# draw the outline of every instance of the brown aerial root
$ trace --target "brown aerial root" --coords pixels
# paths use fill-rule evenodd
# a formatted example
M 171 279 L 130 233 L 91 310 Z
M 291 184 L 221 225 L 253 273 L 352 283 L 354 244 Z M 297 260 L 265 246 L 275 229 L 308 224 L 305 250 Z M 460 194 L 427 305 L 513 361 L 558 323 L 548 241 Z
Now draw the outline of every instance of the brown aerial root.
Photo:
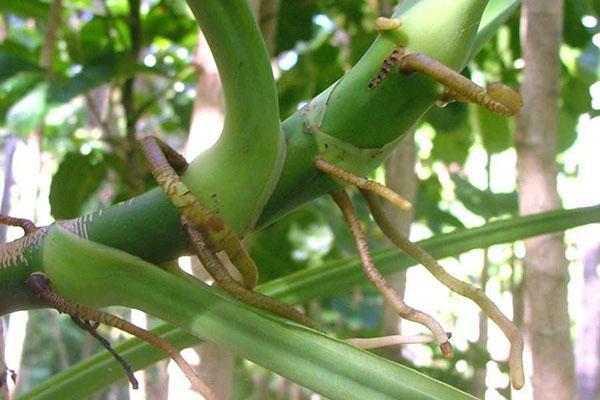
M 317 159 L 315 162 L 315 166 L 318 170 L 327 174 L 335 178 L 339 179 L 360 189 L 375 193 L 384 198 L 402 210 L 410 210 L 412 206 L 410 202 L 391 189 L 374 181 L 355 175 L 350 172 L 321 159 Z
M 358 217 L 347 194 L 344 190 L 339 190 L 331 193 L 334 200 L 342 212 L 352 234 L 361 262 L 364 271 L 368 278 L 377 288 L 391 307 L 403 318 L 424 325 L 431 331 L 438 342 L 442 352 L 446 357 L 451 357 L 453 353 L 447 334 L 438 322 L 431 316 L 421 311 L 415 309 L 407 305 L 389 285 L 377 268 L 372 260 Z
M 268 296 L 247 289 L 233 278 L 219 259 L 207 243 L 206 237 L 200 229 L 189 221 L 182 219 L 183 226 L 188 236 L 189 241 L 194 252 L 198 257 L 207 271 L 219 286 L 235 298 L 245 303 L 299 323 L 314 329 L 319 329 L 316 323 L 293 307 Z
M 524 384 L 524 376 L 522 355 L 523 351 L 523 337 L 514 323 L 504 315 L 496 305 L 485 294 L 482 290 L 452 276 L 429 254 L 419 246 L 411 242 L 391 223 L 379 198 L 369 191 L 360 190 L 367 201 L 374 219 L 386 236 L 399 248 L 415 260 L 420 263 L 440 282 L 453 291 L 472 300 L 483 310 L 490 319 L 496 323 L 510 342 L 509 367 L 512 386 L 516 389 L 522 388 Z
M 143 340 L 167 354 L 180 368 L 192 384 L 193 388 L 203 395 L 208 400 L 218 400 L 213 391 L 185 360 L 173 346 L 158 336 L 127 321 L 114 315 L 76 303 L 71 302 L 52 291 L 49 278 L 43 273 L 36 272 L 31 274 L 27 280 L 27 284 L 34 295 L 45 301 L 49 305 L 60 312 L 67 314 L 74 318 L 86 321 L 92 321 L 114 327 L 139 338 Z
M 207 236 L 207 240 L 215 252 L 223 250 L 240 273 L 244 286 L 250 289 L 256 287 L 258 280 L 258 270 L 254 262 L 243 247 L 239 238 L 214 212 L 203 205 L 180 179 L 179 175 L 184 172 L 188 164 L 182 156 L 165 143 L 153 136 L 147 136 L 141 140 L 141 144 L 152 173 L 159 185 L 182 215 L 196 225 L 202 227 Z
M 132 368 L 126 360 L 113 349 L 109 341 L 102 336 L 97 331 L 98 323 L 78 318 L 74 316 L 71 316 L 72 321 L 83 330 L 87 331 L 94 338 L 113 356 L 126 372 L 129 381 L 133 389 L 136 390 L 139 388 L 139 384 L 135 376 Z
M 19 227 L 23 229 L 23 230 L 26 235 L 36 232 L 38 228 L 33 222 L 27 219 L 22 218 L 18 218 L 0 214 L 0 224 Z
M 446 90 L 440 101 L 445 102 L 454 100 L 474 103 L 486 108 L 491 111 L 502 115 L 509 116 L 517 114 L 522 105 L 522 99 L 518 93 L 505 85 L 498 83 L 490 84 L 487 90 L 459 73 L 436 60 L 422 53 L 406 53 L 404 48 L 400 47 L 394 50 L 384 61 L 380 71 L 369 83 L 369 88 L 372 89 L 379 85 L 381 81 L 387 77 L 392 67 L 397 65 L 400 71 L 408 73 L 419 72 L 426 75 L 445 86 Z

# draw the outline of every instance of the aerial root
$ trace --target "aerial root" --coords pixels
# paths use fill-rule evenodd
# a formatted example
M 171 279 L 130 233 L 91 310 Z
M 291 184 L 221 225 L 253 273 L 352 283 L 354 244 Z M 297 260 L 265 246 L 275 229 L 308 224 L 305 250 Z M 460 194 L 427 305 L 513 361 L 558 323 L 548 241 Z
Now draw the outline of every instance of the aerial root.
M 217 285 L 237 299 L 245 303 L 294 321 L 317 330 L 319 326 L 313 321 L 290 305 L 281 302 L 275 299 L 257 292 L 252 291 L 246 288 L 234 279 L 207 243 L 206 237 L 200 229 L 188 220 L 183 219 L 182 223 L 194 252 L 198 257 L 207 271 L 215 281 Z
M 436 338 L 426 335 L 414 335 L 410 336 L 406 335 L 393 335 L 389 336 L 384 336 L 372 338 L 354 338 L 346 339 L 345 342 L 356 347 L 364 349 L 371 349 L 397 345 L 418 344 L 422 344 L 434 342 Z M 451 335 L 448 331 L 447 335 L 449 339 Z
M 442 84 L 446 89 L 439 99 L 442 104 L 451 101 L 459 101 L 475 103 L 497 114 L 508 116 L 517 114 L 522 106 L 522 100 L 519 93 L 500 83 L 489 84 L 487 90 L 459 73 L 436 60 L 422 53 L 411 53 L 407 54 L 404 48 L 400 47 L 393 50 L 391 54 L 384 60 L 380 71 L 369 83 L 369 89 L 375 88 L 386 78 L 393 67 L 397 66 L 402 73 L 420 72 Z
M 204 230 L 208 242 L 215 252 L 223 250 L 240 273 L 244 286 L 249 289 L 256 287 L 258 280 L 258 270 L 255 263 L 243 247 L 239 238 L 214 212 L 203 205 L 180 179 L 179 175 L 184 172 L 188 164 L 182 156 L 165 143 L 153 136 L 147 136 L 141 140 L 141 144 L 152 173 L 159 185 L 184 217 Z
M 411 242 L 391 223 L 379 198 L 369 191 L 360 190 L 367 201 L 372 215 L 384 234 L 400 249 L 422 265 L 440 282 L 453 291 L 472 300 L 484 311 L 489 318 L 497 324 L 510 342 L 509 366 L 512 386 L 516 389 L 522 388 L 524 384 L 524 376 L 522 355 L 523 349 L 523 337 L 514 323 L 504 315 L 496 305 L 485 294 L 482 290 L 454 277 L 444 270 L 442 266 L 429 254 L 419 246 Z
M 98 323 L 76 317 L 71 314 L 71 319 L 77 326 L 86 331 L 93 337 L 113 356 L 126 372 L 129 381 L 133 389 L 136 390 L 139 388 L 139 384 L 129 363 L 113 349 L 109 341 L 102 336 L 97 331 Z
M 217 400 L 215 393 L 202 379 L 171 344 L 158 336 L 127 321 L 114 315 L 76 303 L 71 302 L 52 291 L 50 279 L 43 273 L 36 272 L 28 276 L 27 284 L 34 295 L 43 300 L 49 305 L 60 312 L 68 314 L 76 321 L 78 319 L 82 321 L 92 321 L 114 327 L 139 338 L 159 349 L 173 359 L 192 384 L 193 388 L 203 395 L 208 400 Z M 94 326 L 89 323 L 89 331 L 96 330 Z
M 322 159 L 317 159 L 315 162 L 315 167 L 320 171 L 354 186 L 362 190 L 366 190 L 375 193 L 384 198 L 402 210 L 410 210 L 412 206 L 410 202 L 391 189 L 377 182 L 355 175 L 350 172 L 332 164 Z
M 22 218 L 18 218 L 0 214 L 0 224 L 19 227 L 22 228 L 26 236 L 27 235 L 33 233 L 39 229 L 33 222 L 27 219 Z
M 342 212 L 349 227 L 355 243 L 363 269 L 368 278 L 377 288 L 381 293 L 387 302 L 402 318 L 416 322 L 426 326 L 431 331 L 438 342 L 442 352 L 446 357 L 451 357 L 453 353 L 452 348 L 449 342 L 449 336 L 435 319 L 426 313 L 408 306 L 393 289 L 389 285 L 377 268 L 372 260 L 358 217 L 347 194 L 344 190 L 340 190 L 331 193 L 334 200 Z

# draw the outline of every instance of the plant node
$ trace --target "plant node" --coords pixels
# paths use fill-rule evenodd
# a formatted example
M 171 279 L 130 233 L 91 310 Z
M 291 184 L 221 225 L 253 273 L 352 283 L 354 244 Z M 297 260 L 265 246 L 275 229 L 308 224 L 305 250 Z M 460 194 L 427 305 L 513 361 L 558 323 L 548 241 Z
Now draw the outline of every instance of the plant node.
M 214 212 L 203 205 L 198 200 L 182 181 L 179 176 L 187 167 L 187 162 L 181 155 L 156 137 L 149 136 L 142 139 L 142 148 L 144 152 L 152 173 L 159 185 L 182 215 L 194 224 L 202 228 L 206 234 L 208 243 L 216 253 L 223 249 L 233 264 L 240 272 L 244 286 L 249 289 L 256 287 L 258 280 L 258 270 L 255 263 L 243 247 L 240 240 L 234 231 L 229 228 Z
M 293 307 L 263 294 L 247 289 L 233 278 L 219 259 L 207 243 L 206 237 L 200 229 L 189 221 L 182 217 L 182 223 L 194 252 L 198 257 L 207 271 L 219 286 L 235 298 L 247 304 L 273 313 L 280 316 L 318 330 L 318 325 Z

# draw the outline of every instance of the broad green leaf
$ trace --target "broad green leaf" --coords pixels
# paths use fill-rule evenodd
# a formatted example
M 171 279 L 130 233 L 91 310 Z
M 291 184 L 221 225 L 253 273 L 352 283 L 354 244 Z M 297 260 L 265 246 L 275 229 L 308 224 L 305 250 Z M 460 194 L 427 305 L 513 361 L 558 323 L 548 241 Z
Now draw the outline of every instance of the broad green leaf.
M 104 181 L 107 172 L 105 164 L 97 159 L 95 154 L 84 155 L 72 152 L 66 154 L 52 180 L 49 198 L 52 216 L 57 219 L 66 219 L 75 217 L 80 214 L 84 205 L 92 196 Z
M 456 187 L 455 193 L 459 200 L 471 211 L 487 220 L 507 215 L 516 215 L 518 208 L 518 199 L 516 193 L 494 193 L 488 190 L 483 190 L 479 189 L 463 178 L 457 175 L 451 175 L 452 179 Z
M 47 111 L 47 96 L 49 85 L 45 81 L 36 86 L 26 95 L 14 104 L 8 111 L 6 117 L 7 128 L 13 133 L 24 136 L 28 134 L 40 124 Z
M 0 51 L 0 81 L 4 80 L 12 76 L 17 73 L 21 72 L 34 71 L 41 71 L 41 68 L 34 64 L 22 58 L 7 51 Z
M 18 1 L 8 0 L 0 1 L 0 13 L 5 14 L 14 14 L 26 18 L 30 18 L 43 19 L 47 17 L 49 10 L 49 6 L 48 2 L 37 0 Z
M 9 109 L 14 103 L 18 101 L 42 81 L 43 78 L 38 74 L 24 73 L 20 73 L 0 83 L 0 120 L 4 120 Z
M 513 138 L 513 132 L 511 120 L 503 116 L 493 113 L 482 107 L 472 105 L 471 109 L 474 114 L 474 126 L 475 130 L 480 137 L 483 145 L 487 152 L 491 154 L 502 152 L 512 146 Z
M 467 158 L 469 150 L 473 142 L 473 137 L 467 128 L 464 123 L 463 125 L 450 131 L 445 131 L 437 132 L 433 140 L 433 148 L 430 156 L 434 159 L 443 161 L 447 164 L 455 163 L 464 164 Z
M 443 107 L 432 107 L 425 115 L 423 119 L 430 124 L 435 129 L 437 133 L 444 132 L 448 132 L 456 130 L 463 126 L 466 123 L 468 114 L 466 104 L 457 102 L 453 102 Z

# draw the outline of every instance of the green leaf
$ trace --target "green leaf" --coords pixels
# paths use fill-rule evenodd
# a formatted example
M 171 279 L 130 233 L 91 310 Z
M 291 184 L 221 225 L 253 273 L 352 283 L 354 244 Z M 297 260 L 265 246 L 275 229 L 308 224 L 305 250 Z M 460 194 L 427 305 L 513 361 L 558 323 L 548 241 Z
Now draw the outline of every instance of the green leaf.
M 456 256 L 471 249 L 488 247 L 495 244 L 511 242 L 542 234 L 561 231 L 581 225 L 600 222 L 600 206 L 567 210 L 560 210 L 490 223 L 481 227 L 444 234 L 418 243 L 437 258 Z M 313 299 L 328 296 L 332 294 L 346 291 L 358 284 L 364 283 L 365 279 L 357 260 L 353 257 L 323 265 L 317 268 L 307 269 L 285 277 L 268 282 L 258 287 L 258 291 L 292 304 L 301 304 Z M 80 399 L 124 377 L 124 372 L 110 354 L 104 351 L 58 374 L 24 395 L 22 399 L 54 399 L 77 393 Z M 116 351 L 125 357 L 135 370 L 144 368 L 166 357 L 157 350 L 136 338 L 114 347 Z M 415 263 L 409 257 L 395 249 L 380 249 L 373 252 L 373 259 L 385 274 L 395 273 Z M 199 343 L 199 339 L 171 325 L 165 324 L 153 331 L 158 334 L 180 349 Z
M 95 88 L 116 78 L 126 74 L 128 61 L 122 61 L 124 57 L 123 54 L 114 53 L 102 58 L 102 61 L 90 63 L 83 66 L 81 71 L 73 76 L 57 79 L 51 82 L 48 94 L 48 102 L 53 104 L 60 104 L 65 103 L 78 96 L 82 95 Z
M 0 81 L 4 80 L 12 76 L 17 73 L 21 72 L 32 71 L 41 71 L 41 68 L 25 59 L 6 51 L 0 51 Z
M 34 129 L 38 127 L 47 111 L 47 101 L 48 83 L 42 82 L 33 88 L 29 93 L 14 104 L 8 111 L 6 117 L 7 128 L 13 133 L 24 136 L 28 134 Z
M 466 123 L 468 114 L 466 104 L 458 102 L 452 102 L 443 107 L 434 106 L 425 114 L 424 119 L 426 122 L 430 123 L 437 132 L 447 132 L 459 129 L 462 126 Z
M 455 193 L 459 200 L 471 211 L 487 220 L 505 215 L 516 215 L 518 208 L 518 200 L 516 192 L 510 193 L 494 193 L 488 190 L 482 190 L 474 186 L 464 178 L 454 174 L 451 176 L 456 188 Z
M 511 120 L 503 116 L 493 113 L 482 107 L 476 106 L 471 107 L 474 114 L 474 127 L 480 138 L 484 147 L 489 154 L 499 153 L 511 147 L 513 140 L 513 132 Z
M 66 219 L 78 216 L 81 212 L 84 205 L 93 195 L 104 181 L 107 172 L 105 164 L 97 160 L 97 156 L 92 153 L 87 155 L 83 155 L 79 153 L 72 152 L 66 154 L 52 180 L 49 198 L 52 216 L 58 219 Z
M 54 290 L 63 296 L 93 307 L 116 304 L 137 308 L 183 328 L 197 336 L 222 346 L 238 355 L 263 366 L 333 400 L 432 399 L 473 399 L 469 395 L 410 369 L 310 329 L 265 313 L 233 299 L 219 289 L 182 276 L 176 276 L 125 252 L 84 239 L 54 224 L 48 232 L 43 250 L 44 270 L 52 281 Z M 99 383 L 91 381 L 55 398 L 84 398 Z
M 470 148 L 473 143 L 473 137 L 464 125 L 451 131 L 447 131 L 437 132 L 433 140 L 433 148 L 431 154 L 432 158 L 443 161 L 447 164 L 450 164 L 456 162 L 462 165 L 466 161 Z
M 5 14 L 14 14 L 26 18 L 31 18 L 42 19 L 46 18 L 49 12 L 49 6 L 48 2 L 38 0 L 16 1 L 12 1 L 0 1 L 0 13 Z
M 20 73 L 0 83 L 0 118 L 4 119 L 8 110 L 14 103 L 18 101 L 43 80 L 43 79 L 40 75 L 28 73 Z

